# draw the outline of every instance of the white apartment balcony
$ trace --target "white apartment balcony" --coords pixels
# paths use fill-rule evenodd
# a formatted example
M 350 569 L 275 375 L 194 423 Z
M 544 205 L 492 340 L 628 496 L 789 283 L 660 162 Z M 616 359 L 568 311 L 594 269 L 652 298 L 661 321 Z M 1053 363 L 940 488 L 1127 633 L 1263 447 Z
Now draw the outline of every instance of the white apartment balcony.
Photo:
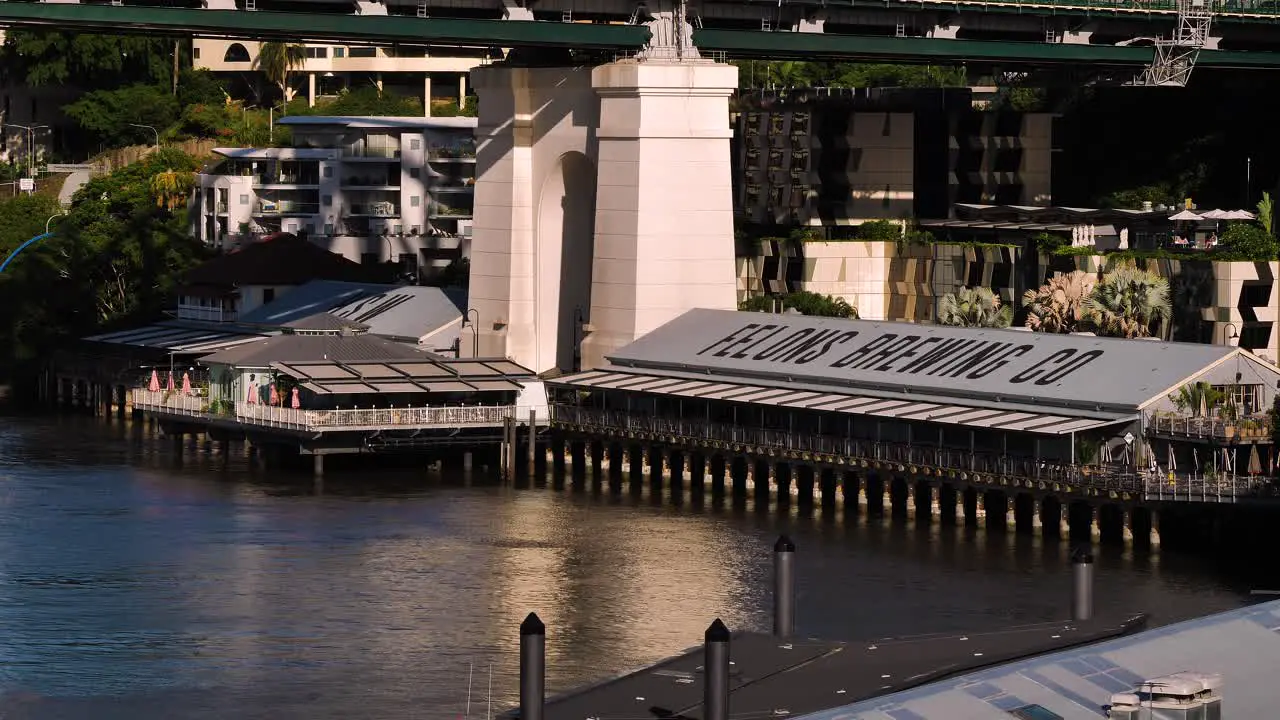
M 352 217 L 363 217 L 392 218 L 400 216 L 400 207 L 394 203 L 385 201 L 360 204 L 353 204 L 349 206 L 348 211 L 346 215 Z
M 320 204 L 304 202 L 259 200 L 255 206 L 253 216 L 304 216 L 315 215 L 320 212 Z
M 489 64 L 490 60 L 478 57 L 452 57 L 445 55 L 418 57 L 397 57 L 383 48 L 376 48 L 372 57 L 362 56 L 368 49 L 318 43 L 306 43 L 309 50 L 323 52 L 326 57 L 308 57 L 301 66 L 294 69 L 291 73 L 305 74 L 314 73 L 466 73 L 478 66 Z M 250 72 L 260 44 L 256 42 L 199 38 L 194 44 L 200 55 L 193 62 L 194 68 L 220 72 Z M 238 44 L 245 52 L 231 51 Z M 351 57 L 354 48 L 357 57 Z M 340 51 L 342 57 L 335 56 Z
M 180 302 L 177 307 L 177 315 L 178 319 L 217 322 L 235 322 L 239 314 L 234 310 L 184 303 Z

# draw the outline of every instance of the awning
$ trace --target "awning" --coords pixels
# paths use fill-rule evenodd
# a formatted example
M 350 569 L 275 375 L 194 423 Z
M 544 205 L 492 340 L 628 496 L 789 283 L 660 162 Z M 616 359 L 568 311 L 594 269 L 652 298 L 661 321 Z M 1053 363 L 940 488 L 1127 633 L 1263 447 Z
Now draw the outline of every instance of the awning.
M 961 405 L 954 402 L 936 402 L 922 399 L 878 397 L 790 388 L 768 387 L 741 382 L 700 380 L 605 370 L 594 370 L 548 380 L 549 385 L 575 388 L 631 391 L 686 398 L 755 404 L 763 406 L 888 418 L 1045 435 L 1061 435 L 1129 421 L 1131 418 L 1121 416 L 1104 418 Z
M 434 360 L 412 361 L 363 362 L 313 361 L 308 362 L 270 363 L 271 369 L 297 379 L 302 386 L 318 394 L 358 394 L 381 393 L 385 394 L 476 392 L 517 392 L 522 386 L 520 380 L 533 378 L 533 373 L 512 362 L 504 360 L 455 360 L 442 358 Z M 666 382 L 669 378 L 638 377 L 629 375 L 623 379 Z

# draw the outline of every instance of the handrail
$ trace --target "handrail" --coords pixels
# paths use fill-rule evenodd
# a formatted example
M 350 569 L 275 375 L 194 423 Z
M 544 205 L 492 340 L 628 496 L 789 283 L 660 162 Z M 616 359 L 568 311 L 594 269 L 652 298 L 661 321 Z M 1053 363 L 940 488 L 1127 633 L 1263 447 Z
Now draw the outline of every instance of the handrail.
M 1148 433 L 1178 437 L 1199 438 L 1209 438 L 1223 441 L 1259 439 L 1270 440 L 1270 430 L 1260 417 L 1243 418 L 1238 421 L 1227 421 L 1217 418 L 1178 416 L 1157 413 L 1148 415 L 1146 419 L 1146 429 Z M 1255 424 L 1261 423 L 1261 427 L 1246 427 L 1246 421 L 1251 421 Z
M 1051 484 L 1061 484 L 1073 489 L 1126 493 L 1148 500 L 1233 502 L 1237 497 L 1261 494 L 1266 487 L 1264 482 L 1226 474 L 1211 478 L 1197 474 L 1136 471 L 1126 466 L 1106 465 L 1096 466 L 1056 464 L 1018 456 L 805 433 L 739 426 L 720 423 L 641 415 L 555 403 L 551 413 L 553 421 L 577 426 L 587 431 L 604 430 L 647 433 L 676 438 L 680 442 L 716 442 L 877 462 L 1001 477 L 1014 477 Z
M 226 411 L 221 412 L 208 398 L 183 394 L 179 391 L 152 391 L 145 389 L 132 389 L 133 406 L 141 410 L 174 415 L 212 419 L 220 418 L 252 425 L 316 432 L 347 429 L 448 427 L 491 427 L 501 425 L 506 418 L 517 416 L 518 408 L 513 405 L 417 407 L 369 409 L 299 409 L 239 401 L 227 404 Z

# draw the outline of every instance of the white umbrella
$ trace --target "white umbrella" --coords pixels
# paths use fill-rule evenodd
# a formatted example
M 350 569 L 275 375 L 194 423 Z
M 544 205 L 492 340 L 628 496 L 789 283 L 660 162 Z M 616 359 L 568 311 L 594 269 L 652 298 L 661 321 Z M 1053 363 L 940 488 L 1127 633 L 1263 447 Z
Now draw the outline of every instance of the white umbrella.
M 1200 216 L 1204 219 L 1215 220 L 1227 219 L 1230 212 L 1219 209 L 1215 209 L 1207 212 Z
M 1252 220 L 1256 219 L 1253 214 L 1243 210 L 1232 210 L 1225 214 L 1224 219 L 1231 220 Z
M 1174 215 L 1169 217 L 1169 220 L 1176 221 L 1197 221 L 1201 219 L 1201 216 L 1188 210 L 1184 210 Z

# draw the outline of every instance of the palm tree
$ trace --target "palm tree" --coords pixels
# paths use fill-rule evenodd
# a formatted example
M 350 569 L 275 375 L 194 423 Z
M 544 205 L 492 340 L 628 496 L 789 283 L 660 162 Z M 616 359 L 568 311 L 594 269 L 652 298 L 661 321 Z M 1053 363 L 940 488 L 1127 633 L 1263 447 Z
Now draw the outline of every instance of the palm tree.
M 1101 335 L 1130 338 L 1153 336 L 1164 337 L 1171 317 L 1170 292 L 1168 280 L 1153 273 L 1133 267 L 1121 266 L 1106 274 L 1084 303 L 1087 321 Z
M 1094 289 L 1095 279 L 1091 274 L 1079 270 L 1068 274 L 1054 276 L 1043 286 L 1035 290 L 1028 290 L 1024 295 L 1023 302 L 1027 309 L 1026 327 L 1036 331 L 1051 333 L 1070 333 L 1079 330 L 1084 317 L 1084 303 Z
M 280 88 L 284 103 L 288 103 L 292 98 L 292 92 L 288 84 L 289 74 L 304 64 L 306 58 L 305 45 L 298 43 L 274 42 L 264 42 L 260 46 L 256 57 L 253 62 L 253 68 L 263 74 L 267 80 Z
M 963 327 L 1006 328 L 1012 324 L 1013 312 L 1011 307 L 1002 305 L 998 296 L 988 288 L 963 288 L 956 294 L 946 294 L 939 300 L 938 322 L 943 325 Z
M 156 200 L 157 207 L 162 207 L 170 211 L 186 205 L 191 192 L 195 186 L 195 174 L 191 172 L 172 170 L 156 173 L 150 180 L 150 189 Z

